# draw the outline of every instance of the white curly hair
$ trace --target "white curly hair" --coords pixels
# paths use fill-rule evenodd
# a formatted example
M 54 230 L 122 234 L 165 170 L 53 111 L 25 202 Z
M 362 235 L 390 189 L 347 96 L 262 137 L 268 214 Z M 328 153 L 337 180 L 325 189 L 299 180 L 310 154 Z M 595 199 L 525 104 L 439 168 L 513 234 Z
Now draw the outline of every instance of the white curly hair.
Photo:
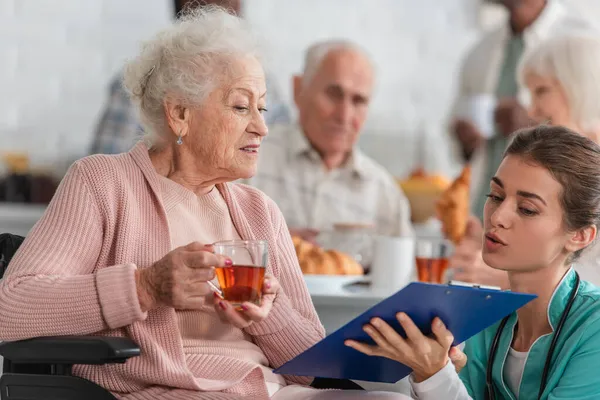
M 165 100 L 174 101 L 186 107 L 199 106 L 227 75 L 228 67 L 234 59 L 243 58 L 250 56 L 260 58 L 257 37 L 245 21 L 229 13 L 223 8 L 216 6 L 206 6 L 186 10 L 173 25 L 160 32 L 153 38 L 142 45 L 140 53 L 126 64 L 124 72 L 123 83 L 139 113 L 140 119 L 148 140 L 152 145 L 170 129 L 167 122 L 164 107 Z
M 525 88 L 525 78 L 528 73 L 535 73 L 542 76 L 555 78 L 560 84 L 566 93 L 573 121 L 585 130 L 597 129 L 600 122 L 600 37 L 591 34 L 576 32 L 576 33 L 556 35 L 546 40 L 526 53 L 520 63 L 517 73 L 519 84 Z

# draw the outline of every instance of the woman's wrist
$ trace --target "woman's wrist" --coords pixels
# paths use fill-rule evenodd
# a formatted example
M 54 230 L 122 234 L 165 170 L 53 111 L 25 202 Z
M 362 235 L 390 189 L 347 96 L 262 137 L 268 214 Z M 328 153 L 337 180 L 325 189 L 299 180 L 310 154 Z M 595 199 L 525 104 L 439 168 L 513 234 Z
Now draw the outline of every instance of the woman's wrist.
M 145 270 L 137 269 L 135 271 L 135 276 L 136 288 L 138 299 L 142 312 L 146 312 L 154 308 L 155 308 L 155 303 L 154 298 L 151 293 L 152 293 L 152 287 L 148 283 L 148 282 Z

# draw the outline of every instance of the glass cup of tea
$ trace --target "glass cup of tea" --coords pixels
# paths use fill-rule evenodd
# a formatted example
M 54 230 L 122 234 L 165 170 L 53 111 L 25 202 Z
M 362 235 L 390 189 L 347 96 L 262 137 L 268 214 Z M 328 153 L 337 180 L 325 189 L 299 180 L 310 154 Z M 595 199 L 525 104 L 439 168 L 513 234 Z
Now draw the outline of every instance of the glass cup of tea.
M 420 282 L 435 283 L 444 283 L 445 277 L 449 262 L 450 244 L 447 240 L 440 238 L 417 238 L 416 242 L 415 253 L 418 279 Z
M 228 257 L 232 260 L 233 264 L 229 266 L 223 266 L 215 268 L 216 275 L 220 286 L 223 298 L 237 308 L 241 308 L 241 305 L 245 302 L 249 302 L 260 306 L 262 295 L 264 278 L 267 264 L 268 254 L 268 245 L 267 241 L 261 240 L 233 240 L 229 241 L 221 241 L 213 244 L 214 253 Z

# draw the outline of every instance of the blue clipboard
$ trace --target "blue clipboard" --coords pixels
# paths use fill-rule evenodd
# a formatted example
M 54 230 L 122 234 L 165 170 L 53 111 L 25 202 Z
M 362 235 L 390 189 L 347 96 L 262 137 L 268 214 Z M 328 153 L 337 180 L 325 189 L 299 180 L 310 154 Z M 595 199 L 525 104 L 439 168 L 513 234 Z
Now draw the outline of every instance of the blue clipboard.
M 419 283 L 411 283 L 401 290 L 371 308 L 310 348 L 278 368 L 274 372 L 280 374 L 328 378 L 350 379 L 375 382 L 394 383 L 409 375 L 412 370 L 403 364 L 381 357 L 370 357 L 344 345 L 345 339 L 352 339 L 372 344 L 375 344 L 363 330 L 363 326 L 376 316 L 384 320 L 405 338 L 405 334 L 395 317 L 398 312 L 406 312 L 426 336 L 431 333 L 431 323 L 434 317 L 439 316 L 453 334 L 455 339 L 455 345 L 463 342 L 521 307 L 538 296 L 476 287 Z

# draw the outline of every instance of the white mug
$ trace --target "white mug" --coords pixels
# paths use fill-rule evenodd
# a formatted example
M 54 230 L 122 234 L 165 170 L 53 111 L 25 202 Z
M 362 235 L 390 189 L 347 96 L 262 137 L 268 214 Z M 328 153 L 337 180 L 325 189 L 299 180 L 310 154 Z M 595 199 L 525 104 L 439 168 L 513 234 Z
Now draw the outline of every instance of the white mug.
M 371 278 L 371 289 L 384 292 L 391 294 L 405 286 L 414 279 L 416 270 L 414 252 L 415 240 L 411 237 L 399 237 L 377 236 L 374 240 L 373 259 L 370 272 Z

